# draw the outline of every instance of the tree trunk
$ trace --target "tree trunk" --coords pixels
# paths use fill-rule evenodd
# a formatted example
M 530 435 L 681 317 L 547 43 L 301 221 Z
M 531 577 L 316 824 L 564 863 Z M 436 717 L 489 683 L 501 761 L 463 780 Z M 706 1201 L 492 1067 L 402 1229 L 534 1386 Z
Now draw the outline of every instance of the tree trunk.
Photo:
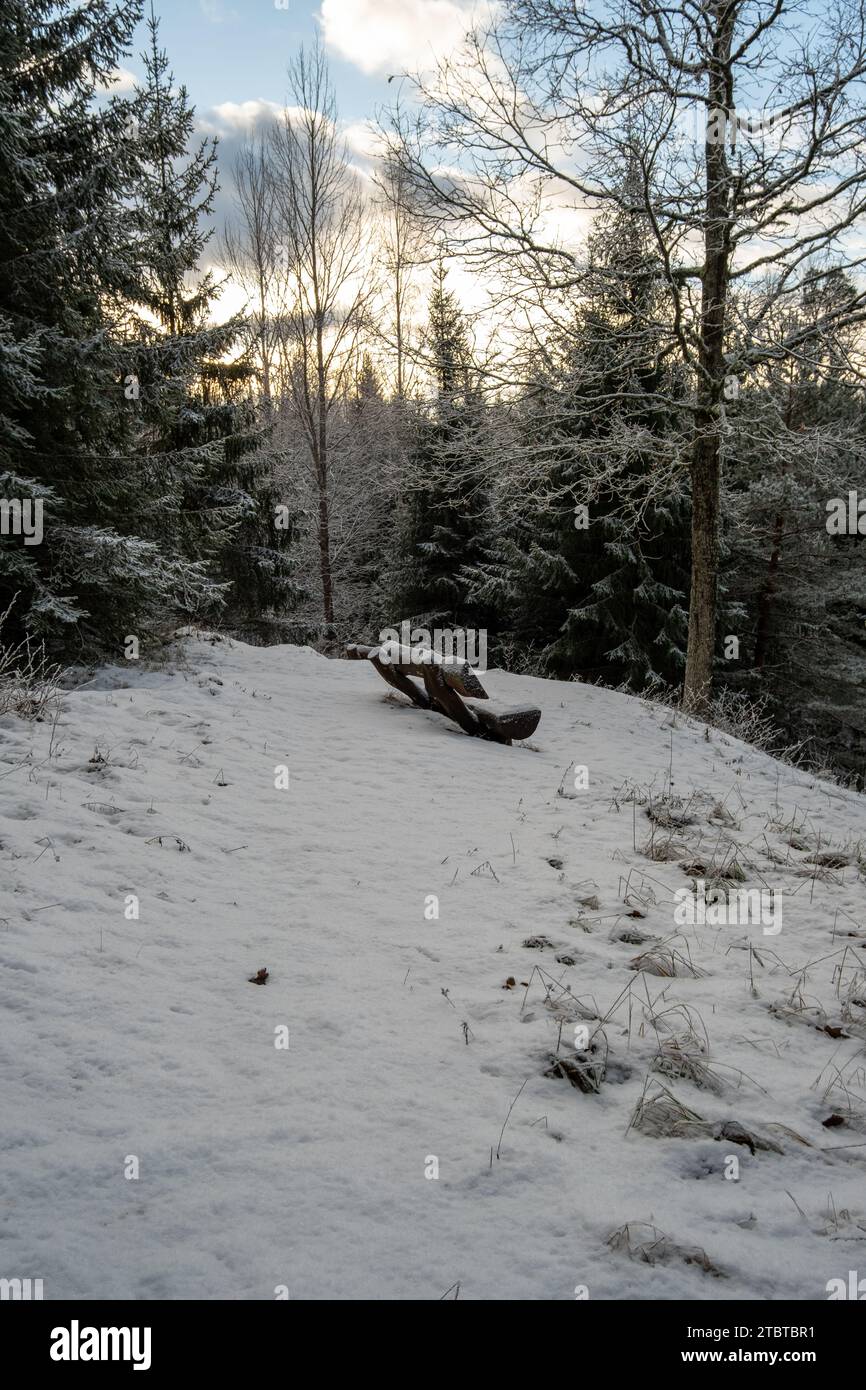
M 271 403 L 270 352 L 269 347 L 267 323 L 267 300 L 260 256 L 259 261 L 260 330 L 260 347 L 262 362 L 262 388 L 267 407 L 269 418 Z
M 769 642 L 772 606 L 775 594 L 782 547 L 784 519 L 779 513 L 775 518 L 772 549 L 765 579 L 758 598 L 758 608 L 755 639 L 754 664 L 756 668 L 762 668 L 765 663 Z
M 329 450 L 327 393 L 328 381 L 324 349 L 324 312 L 320 301 L 319 290 L 317 256 L 314 248 L 313 259 L 313 281 L 316 310 L 316 373 L 317 395 L 316 407 L 317 417 L 316 466 L 318 489 L 318 506 L 319 514 L 318 537 L 323 604 L 323 616 L 326 629 L 331 629 L 334 623 L 333 580 L 330 549 L 330 513 L 328 493 Z
M 318 505 L 319 516 L 318 529 L 318 541 L 323 602 L 323 615 L 326 626 L 331 627 L 334 621 L 333 586 L 330 547 L 329 509 L 326 488 L 320 482 Z
M 759 669 L 765 664 L 770 635 L 773 602 L 775 595 L 784 536 L 784 516 L 777 512 L 774 522 L 771 553 L 765 578 L 758 599 L 754 659 L 754 666 Z M 793 365 L 789 372 L 787 401 L 784 419 L 786 429 L 790 431 L 793 425 L 795 402 L 793 375 Z
M 697 437 L 692 464 L 692 561 L 687 658 L 683 706 L 692 713 L 701 715 L 706 710 L 711 692 L 714 659 L 717 594 L 720 467 L 717 421 L 709 414 L 696 416 Z
M 732 106 L 729 68 L 734 8 L 724 0 L 713 0 L 711 14 L 715 25 L 714 46 L 708 84 L 707 132 L 705 141 L 706 211 L 695 430 L 691 468 L 692 488 L 692 568 L 688 644 L 683 700 L 684 707 L 697 715 L 705 713 L 711 696 L 716 627 L 721 461 L 721 405 L 724 393 L 725 371 L 724 341 L 730 252 L 729 237 L 730 172 L 726 154 L 727 122 L 725 114 Z

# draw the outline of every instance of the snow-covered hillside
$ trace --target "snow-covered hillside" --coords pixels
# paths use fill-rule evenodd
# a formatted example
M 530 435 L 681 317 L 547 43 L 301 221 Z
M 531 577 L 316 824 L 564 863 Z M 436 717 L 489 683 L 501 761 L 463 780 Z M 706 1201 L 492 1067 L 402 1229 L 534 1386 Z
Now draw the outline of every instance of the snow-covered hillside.
M 0 1275 L 43 1278 L 45 1297 L 212 1298 L 448 1298 L 686 1298 L 825 1299 L 827 1281 L 866 1267 L 866 906 L 860 857 L 866 837 L 866 799 L 781 765 L 731 738 L 609 690 L 490 673 L 486 683 L 496 698 L 539 703 L 543 720 L 530 745 L 487 744 L 389 694 L 367 663 L 330 661 L 305 649 L 194 640 L 174 674 L 117 669 L 65 697 L 55 724 L 3 720 L 0 754 L 0 986 L 3 1006 L 0 1167 Z M 783 897 L 780 932 L 753 925 L 676 925 L 675 892 L 719 870 Z

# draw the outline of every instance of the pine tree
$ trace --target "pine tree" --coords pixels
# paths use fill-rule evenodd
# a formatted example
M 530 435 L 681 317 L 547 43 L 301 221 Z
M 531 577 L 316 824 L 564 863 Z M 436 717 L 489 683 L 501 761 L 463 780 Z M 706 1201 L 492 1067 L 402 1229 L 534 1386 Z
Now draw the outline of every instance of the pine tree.
M 730 583 L 745 617 L 734 629 L 740 640 L 739 659 L 724 670 L 729 685 L 753 698 L 765 698 L 774 721 L 793 742 L 807 737 L 812 756 L 865 779 L 866 733 L 862 694 L 866 676 L 866 587 L 862 535 L 830 536 L 826 527 L 828 499 L 847 498 L 850 489 L 866 497 L 866 396 L 851 367 L 858 349 L 857 327 L 827 333 L 825 327 L 834 300 L 846 300 L 851 286 L 840 270 L 815 264 L 813 280 L 796 303 L 785 308 L 785 331 L 800 335 L 799 351 L 769 366 L 741 386 L 737 402 L 729 410 L 726 458 L 728 539 L 731 548 Z
M 208 586 L 200 566 L 182 561 L 147 536 L 147 519 L 159 504 L 161 485 L 136 459 L 134 426 L 122 403 L 133 359 L 118 327 L 136 284 L 135 238 L 126 196 L 139 164 L 130 130 L 131 104 L 117 97 L 99 105 L 94 97 L 126 52 L 140 14 L 137 2 L 10 0 L 0 10 L 0 182 L 4 190 L 0 227 L 0 407 L 5 498 L 38 497 L 44 504 L 44 540 L 25 549 L 20 537 L 5 536 L 0 551 L 0 609 L 15 601 L 6 639 L 32 632 L 75 651 L 116 650 L 128 632 L 140 632 L 183 594 L 192 609 L 206 599 Z
M 684 489 L 642 500 L 638 518 L 626 499 L 643 493 L 656 459 L 677 427 L 676 409 L 669 402 L 682 392 L 682 385 L 658 357 L 657 316 L 660 308 L 646 225 L 627 208 L 601 217 L 587 248 L 594 273 L 587 302 L 581 308 L 570 356 L 567 411 L 576 410 L 584 438 L 576 459 L 578 471 L 588 448 L 608 449 L 619 455 L 609 484 L 589 506 L 589 523 L 584 530 L 571 517 L 570 551 L 574 571 L 582 580 L 584 597 L 571 606 L 559 634 L 546 652 L 551 668 L 560 673 L 572 670 L 641 689 L 657 681 L 676 686 L 683 676 L 688 628 L 689 508 Z M 629 174 L 623 189 L 628 198 Z
M 446 270 L 440 260 L 430 301 L 425 347 L 436 394 L 434 402 L 417 412 L 415 442 L 409 462 L 410 487 L 400 522 L 400 557 L 395 576 L 395 603 L 402 617 L 428 628 L 476 626 L 482 614 L 469 597 L 468 571 L 480 560 L 488 507 L 483 480 L 485 410 L 474 380 L 472 356 L 465 318 L 453 293 L 445 287 Z
M 341 537 L 334 556 L 336 616 L 339 631 L 354 640 L 374 641 L 389 621 L 383 581 L 392 544 L 400 418 L 398 405 L 386 400 L 379 371 L 369 351 L 363 351 L 346 399 L 335 416 L 335 437 L 340 441 L 340 467 L 334 470 L 332 503 L 335 535 Z
M 681 678 L 685 657 L 689 560 L 688 498 L 673 490 L 662 496 L 647 495 L 654 460 L 664 452 L 666 435 L 677 427 L 674 401 L 683 388 L 659 359 L 656 297 L 646 228 L 628 208 L 628 174 L 624 182 L 624 210 L 601 218 L 588 242 L 589 275 L 571 327 L 561 341 L 549 344 L 549 365 L 525 394 L 518 410 L 516 452 L 538 457 L 531 487 L 505 485 L 496 507 L 503 520 L 472 581 L 472 596 L 493 607 L 497 658 L 548 669 L 555 674 L 628 683 L 639 689 L 658 681 L 673 685 Z
M 377 409 L 384 404 L 384 394 L 381 380 L 370 353 L 365 351 L 362 356 L 360 365 L 355 378 L 352 400 L 359 418 L 366 412 Z
M 159 26 L 151 5 L 148 48 L 142 55 L 146 78 L 135 103 L 140 164 L 133 199 L 140 267 L 137 310 L 130 318 L 130 332 L 138 344 L 140 393 L 137 407 L 141 446 L 166 485 L 162 514 L 155 520 L 189 560 L 206 563 L 220 588 L 226 622 L 264 640 L 299 596 L 294 577 L 294 518 L 286 516 L 273 484 L 267 426 L 259 426 L 251 389 L 255 371 L 249 356 L 244 321 L 238 316 L 216 326 L 209 321 L 220 290 L 212 272 L 198 270 L 213 229 L 207 226 L 217 189 L 215 139 L 193 140 L 195 113 L 184 87 L 176 88 L 166 53 L 159 47 Z

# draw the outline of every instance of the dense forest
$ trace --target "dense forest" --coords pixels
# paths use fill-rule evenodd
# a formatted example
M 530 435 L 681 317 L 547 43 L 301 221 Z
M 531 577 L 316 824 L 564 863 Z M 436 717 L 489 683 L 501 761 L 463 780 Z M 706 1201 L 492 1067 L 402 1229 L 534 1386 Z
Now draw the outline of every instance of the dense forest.
M 378 157 L 362 170 L 346 145 L 323 50 L 298 52 L 289 65 L 284 115 L 255 129 L 229 168 L 178 83 L 151 9 L 137 90 L 113 96 L 111 77 L 141 31 L 138 0 L 6 0 L 0 13 L 0 607 L 4 648 L 79 667 L 127 657 L 161 661 L 178 626 L 214 627 L 253 643 L 306 642 L 331 655 L 398 625 L 485 630 L 490 665 L 648 692 L 765 739 L 862 786 L 866 777 L 866 500 L 864 59 L 847 35 L 844 4 L 816 35 L 775 35 L 770 21 L 733 46 L 728 6 L 701 4 L 703 46 L 687 34 L 686 7 L 672 11 L 670 44 L 554 0 L 508 0 L 493 35 L 472 40 L 463 67 L 454 66 L 381 117 Z M 768 89 L 787 93 L 772 131 L 734 115 L 765 104 Z M 586 214 L 572 237 L 551 233 L 551 210 L 567 199 Z M 227 282 L 244 292 L 242 314 L 220 311 Z M 225 226 L 213 214 L 219 178 L 233 201 Z M 681 115 L 702 113 L 697 140 Z

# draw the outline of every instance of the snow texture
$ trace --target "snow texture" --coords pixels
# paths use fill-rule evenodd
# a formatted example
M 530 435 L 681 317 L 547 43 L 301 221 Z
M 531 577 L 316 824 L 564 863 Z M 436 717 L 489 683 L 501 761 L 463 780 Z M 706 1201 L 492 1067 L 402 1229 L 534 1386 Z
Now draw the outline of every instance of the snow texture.
M 308 649 L 195 640 L 174 672 L 114 669 L 64 698 L 56 725 L 1 721 L 0 984 L 3 1005 L 0 1276 L 43 1278 L 46 1298 L 269 1299 L 284 1285 L 293 1299 L 440 1299 L 566 1299 L 584 1285 L 591 1299 L 826 1299 L 826 1281 L 862 1267 L 866 1224 L 864 1081 L 866 906 L 858 858 L 866 827 L 866 801 L 662 709 L 605 689 L 492 673 L 497 694 L 544 711 L 534 740 L 512 748 L 478 740 L 372 684 L 363 663 L 325 660 Z M 771 937 L 758 925 L 675 926 L 675 891 L 736 862 L 744 885 L 783 893 L 783 930 Z

